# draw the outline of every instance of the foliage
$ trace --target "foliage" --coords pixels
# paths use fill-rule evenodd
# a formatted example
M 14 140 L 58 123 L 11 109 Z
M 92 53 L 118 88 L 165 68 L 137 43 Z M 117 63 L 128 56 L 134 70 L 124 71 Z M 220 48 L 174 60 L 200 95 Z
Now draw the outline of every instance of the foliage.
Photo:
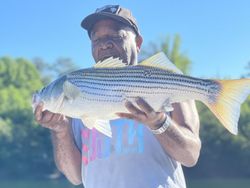
M 37 175 L 51 172 L 52 170 L 50 166 L 53 164 L 52 156 L 51 149 L 49 133 L 48 131 L 40 127 L 34 122 L 31 104 L 32 93 L 36 90 L 41 88 L 42 84 L 40 76 L 34 65 L 30 62 L 24 59 L 13 59 L 9 57 L 2 57 L 0 60 L 0 116 L 0 167 L 1 165 L 0 178 L 5 176 L 12 177 L 21 176 L 25 174 L 33 174 L 30 172 L 37 172 L 33 175 Z M 40 171 L 37 171 L 38 167 Z
M 53 78 L 54 79 L 55 79 L 60 76 L 67 73 L 77 69 L 77 68 L 70 58 L 62 58 L 56 59 L 58 60 L 53 63 L 48 63 L 43 60 L 40 58 L 35 58 L 33 61 L 33 62 L 40 74 L 43 84 L 45 85 L 51 82 Z
M 244 77 L 247 78 L 245 77 L 249 78 L 250 76 L 250 61 L 248 61 L 247 65 L 245 67 L 247 73 L 243 74 L 242 77 Z
M 202 148 L 199 163 L 192 169 L 186 169 L 191 177 L 211 177 L 215 178 L 222 177 L 246 177 L 250 175 L 250 165 L 249 161 L 250 155 L 250 116 L 249 118 L 250 110 L 250 98 L 242 105 L 241 114 L 238 126 L 239 128 L 239 132 L 237 136 L 233 135 L 226 130 L 218 121 L 213 114 L 209 111 L 207 107 L 200 103 L 197 105 L 199 110 L 201 125 L 200 135 L 202 142 Z

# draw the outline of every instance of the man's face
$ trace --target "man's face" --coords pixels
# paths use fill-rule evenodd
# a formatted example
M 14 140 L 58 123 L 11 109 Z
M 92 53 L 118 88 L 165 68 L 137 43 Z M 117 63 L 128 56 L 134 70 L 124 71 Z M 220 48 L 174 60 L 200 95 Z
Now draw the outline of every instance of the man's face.
M 92 54 L 96 62 L 101 61 L 102 61 L 107 58 L 113 56 L 114 58 L 119 57 L 124 63 L 128 65 L 137 64 L 137 55 L 139 51 L 140 45 L 136 40 L 136 36 L 132 29 L 128 27 L 123 27 L 117 22 L 109 19 L 105 19 L 105 20 L 98 21 L 94 26 L 91 32 Z

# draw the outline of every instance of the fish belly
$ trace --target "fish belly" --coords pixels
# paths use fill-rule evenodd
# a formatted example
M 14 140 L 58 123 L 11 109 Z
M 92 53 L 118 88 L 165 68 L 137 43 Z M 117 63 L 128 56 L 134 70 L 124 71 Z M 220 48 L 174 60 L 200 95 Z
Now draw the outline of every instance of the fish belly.
M 143 93 L 139 94 L 135 92 L 128 92 L 130 93 L 120 92 L 114 93 L 110 95 L 110 91 L 109 94 L 105 93 L 98 93 L 101 95 L 91 96 L 86 96 L 86 94 L 84 99 L 79 99 L 75 102 L 75 106 L 77 106 L 74 111 L 77 110 L 78 112 L 74 112 L 74 114 L 83 114 L 82 116 L 94 117 L 97 119 L 115 119 L 119 117 L 115 114 L 118 112 L 122 112 L 129 113 L 128 109 L 125 106 L 126 101 L 130 101 L 131 102 L 135 105 L 137 106 L 136 102 L 135 102 L 137 97 L 141 97 L 146 101 L 148 102 L 150 106 L 152 106 L 155 111 L 160 111 L 162 107 L 165 102 L 169 103 L 169 105 L 171 105 L 168 100 L 172 94 L 170 93 L 160 94 L 156 95 L 155 93 L 149 94 Z

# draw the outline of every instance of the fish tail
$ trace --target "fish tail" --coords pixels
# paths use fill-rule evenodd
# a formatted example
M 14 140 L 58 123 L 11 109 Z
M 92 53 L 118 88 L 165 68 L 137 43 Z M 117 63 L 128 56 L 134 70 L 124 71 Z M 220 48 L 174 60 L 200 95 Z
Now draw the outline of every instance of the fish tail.
M 215 82 L 217 82 L 220 87 L 219 93 L 215 101 L 206 103 L 208 107 L 215 115 L 220 121 L 226 129 L 228 129 L 231 133 L 236 135 L 238 132 L 238 122 L 240 114 L 240 107 L 241 105 L 248 96 L 250 93 L 250 79 L 239 79 L 237 80 L 215 80 Z

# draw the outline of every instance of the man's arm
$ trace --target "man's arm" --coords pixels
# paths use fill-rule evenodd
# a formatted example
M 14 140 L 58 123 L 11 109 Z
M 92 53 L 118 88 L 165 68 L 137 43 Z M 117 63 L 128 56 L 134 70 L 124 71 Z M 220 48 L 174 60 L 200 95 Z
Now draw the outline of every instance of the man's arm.
M 180 162 L 185 166 L 189 167 L 193 166 L 197 163 L 200 153 L 201 146 L 201 142 L 199 136 L 199 127 L 200 127 L 198 114 L 195 105 L 194 101 L 190 101 L 172 105 L 174 106 L 174 110 L 172 113 L 172 119 L 171 124 L 165 132 L 156 136 L 162 146 L 172 158 Z M 160 127 L 154 127 L 155 129 Z
M 60 114 L 55 114 L 48 111 L 41 112 L 43 108 L 42 104 L 39 104 L 36 109 L 34 115 L 35 113 L 35 118 L 38 123 L 43 127 L 47 128 L 51 130 L 53 148 L 54 150 L 54 156 L 57 167 L 68 179 L 73 185 L 78 185 L 82 183 L 81 176 L 81 156 L 80 152 L 76 146 L 74 142 L 72 131 L 70 124 L 70 119 Z
M 172 105 L 174 106 L 174 110 L 172 113 L 172 120 L 171 124 L 163 134 L 155 135 L 158 140 L 166 152 L 174 159 L 180 162 L 185 166 L 190 167 L 195 165 L 198 160 L 200 152 L 201 146 L 201 142 L 199 136 L 199 119 L 197 111 L 195 105 L 194 101 L 190 101 Z M 130 113 L 118 113 L 119 116 L 122 117 L 136 120 L 141 122 L 148 126 L 151 129 L 157 129 L 162 126 L 166 119 L 166 114 L 163 112 L 155 112 L 149 104 L 141 98 L 137 98 L 136 102 L 139 108 L 134 105 L 130 102 L 126 102 L 126 106 Z

